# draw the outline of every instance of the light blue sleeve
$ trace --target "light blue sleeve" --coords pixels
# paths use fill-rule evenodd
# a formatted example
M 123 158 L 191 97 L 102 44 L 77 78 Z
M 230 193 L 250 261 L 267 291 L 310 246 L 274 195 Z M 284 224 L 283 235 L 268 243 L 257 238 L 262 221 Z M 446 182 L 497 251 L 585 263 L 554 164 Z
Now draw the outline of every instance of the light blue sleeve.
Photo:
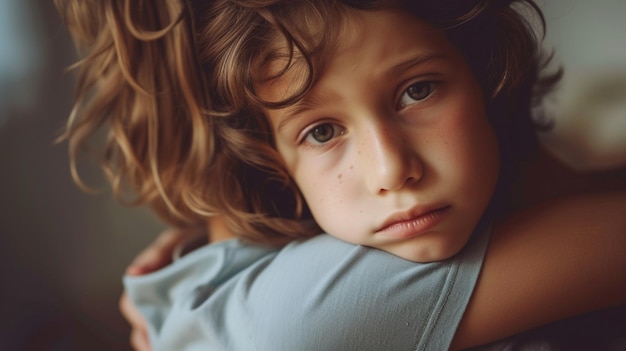
M 165 269 L 147 276 L 125 278 L 126 288 L 131 298 L 149 322 L 151 340 L 155 350 L 257 350 L 261 351 L 354 350 L 445 350 L 449 347 L 478 277 L 488 239 L 488 231 L 478 233 L 461 253 L 450 260 L 426 264 L 413 263 L 377 250 L 345 243 L 327 235 L 321 235 L 306 241 L 293 243 L 279 251 L 244 245 L 234 240 L 209 246 L 196 250 Z

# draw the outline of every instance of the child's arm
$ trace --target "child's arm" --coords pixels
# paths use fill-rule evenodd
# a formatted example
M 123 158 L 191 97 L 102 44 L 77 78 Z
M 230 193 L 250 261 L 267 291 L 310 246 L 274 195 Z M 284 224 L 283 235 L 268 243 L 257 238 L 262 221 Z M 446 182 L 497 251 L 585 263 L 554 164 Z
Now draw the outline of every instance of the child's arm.
M 142 275 L 150 273 L 160 269 L 172 262 L 172 254 L 176 247 L 181 244 L 194 237 L 206 232 L 205 228 L 188 228 L 184 229 L 174 228 L 169 228 L 160 233 L 155 240 L 151 242 L 148 246 L 139 253 L 128 266 L 125 273 L 132 276 L 138 275 Z
M 125 273 L 128 275 L 135 276 L 147 274 L 154 272 L 168 265 L 172 262 L 173 253 L 176 248 L 183 243 L 196 236 L 207 231 L 203 228 L 188 228 L 184 229 L 174 228 L 168 228 L 162 232 L 144 249 L 138 254 L 128 266 Z M 131 329 L 129 338 L 130 344 L 135 351 L 152 351 L 147 331 L 147 322 L 124 292 L 120 298 L 119 305 L 120 312 L 129 324 Z
M 626 193 L 617 193 L 562 199 L 528 209 L 495 226 L 477 286 L 455 337 L 453 348 L 457 349 L 483 344 L 553 321 L 626 302 Z
M 197 227 L 183 228 L 170 228 L 165 230 L 157 236 L 157 238 L 138 254 L 128 266 L 125 273 L 132 276 L 150 273 L 164 267 L 172 262 L 172 255 L 178 246 L 198 236 L 207 235 L 208 242 L 217 242 L 233 238 L 234 236 L 227 227 L 221 218 L 212 218 L 209 222 L 206 229 L 201 226 Z
M 173 254 L 177 247 L 191 239 L 200 235 L 207 235 L 207 229 L 200 227 L 195 228 L 169 228 L 160 233 L 151 243 L 136 256 L 126 269 L 126 274 L 133 276 L 143 275 L 154 272 L 168 265 L 172 262 Z M 131 327 L 130 338 L 130 343 L 134 350 L 139 351 L 152 351 L 148 337 L 146 321 L 133 304 L 128 297 L 126 293 L 123 293 L 119 302 L 119 309 L 122 314 Z M 208 225 L 208 238 L 209 242 L 216 242 L 229 239 L 233 237 L 233 235 L 219 218 L 213 218 Z

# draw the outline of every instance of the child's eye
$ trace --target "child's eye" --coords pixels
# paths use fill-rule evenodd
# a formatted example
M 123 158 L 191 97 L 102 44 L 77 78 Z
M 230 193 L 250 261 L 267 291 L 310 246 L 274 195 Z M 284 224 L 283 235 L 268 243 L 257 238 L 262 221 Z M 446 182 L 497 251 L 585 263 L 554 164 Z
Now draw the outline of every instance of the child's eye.
M 400 98 L 399 104 L 399 108 L 403 108 L 410 105 L 420 102 L 428 98 L 432 94 L 436 87 L 437 82 L 429 81 L 423 81 L 411 85 L 405 90 Z
M 328 142 L 337 136 L 344 134 L 344 129 L 339 126 L 335 124 L 329 123 L 324 123 L 318 125 L 314 127 L 306 133 L 304 141 L 306 143 L 314 145 L 320 145 L 324 144 Z

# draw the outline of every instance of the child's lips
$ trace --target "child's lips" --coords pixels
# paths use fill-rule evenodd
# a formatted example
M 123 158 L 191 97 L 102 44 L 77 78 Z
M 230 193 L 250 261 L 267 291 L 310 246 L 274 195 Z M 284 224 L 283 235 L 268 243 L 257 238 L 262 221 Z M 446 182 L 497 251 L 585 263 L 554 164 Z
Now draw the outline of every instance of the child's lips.
M 430 208 L 415 208 L 409 211 L 392 215 L 375 233 L 386 237 L 400 239 L 413 237 L 424 233 L 439 223 L 449 211 L 451 205 L 447 205 Z

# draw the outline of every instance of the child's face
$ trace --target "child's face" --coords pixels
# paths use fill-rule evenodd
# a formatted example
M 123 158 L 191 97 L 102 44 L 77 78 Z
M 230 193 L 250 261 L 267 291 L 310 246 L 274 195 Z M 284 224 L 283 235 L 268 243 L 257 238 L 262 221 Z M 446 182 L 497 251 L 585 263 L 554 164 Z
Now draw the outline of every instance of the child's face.
M 282 109 L 265 111 L 275 134 L 276 146 L 320 226 L 330 234 L 346 241 L 378 248 L 409 260 L 422 262 L 446 259 L 455 254 L 465 245 L 489 202 L 495 187 L 499 170 L 496 137 L 485 115 L 483 93 L 463 59 L 442 33 L 407 14 L 393 11 L 360 12 L 350 24 L 336 54 L 330 60 L 323 75 L 309 95 L 298 104 Z M 267 100 L 279 100 L 289 94 L 293 77 L 287 76 L 260 87 L 260 92 Z

